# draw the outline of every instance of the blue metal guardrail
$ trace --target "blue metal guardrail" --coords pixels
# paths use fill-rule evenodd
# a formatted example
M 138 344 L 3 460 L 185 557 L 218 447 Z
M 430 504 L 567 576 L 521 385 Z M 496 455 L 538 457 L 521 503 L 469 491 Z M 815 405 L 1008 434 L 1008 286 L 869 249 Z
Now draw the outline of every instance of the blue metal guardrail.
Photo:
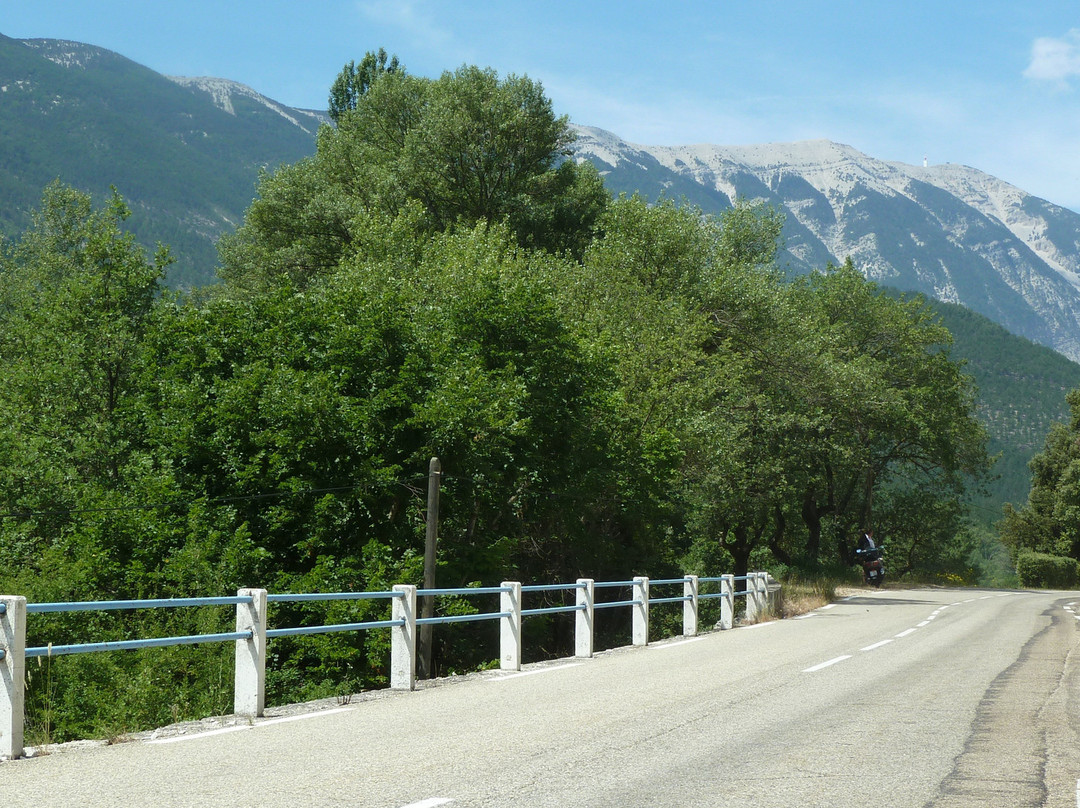
M 210 634 L 63 645 L 51 645 L 25 648 L 25 658 L 43 657 L 92 652 L 130 650 L 223 641 L 247 640 L 251 638 L 252 631 Z M 26 604 L 27 614 L 161 608 L 172 608 L 213 605 L 233 605 L 253 602 L 251 597 L 230 596 L 180 599 L 157 599 Z
M 26 658 L 135 649 L 251 639 L 252 631 L 242 631 L 133 640 L 27 647 L 25 653 Z M 225 596 L 217 597 L 43 603 L 27 604 L 27 614 L 190 607 L 217 605 L 252 604 L 251 596 Z M 405 620 L 383 620 L 338 624 L 268 629 L 265 634 L 268 639 L 326 633 L 400 627 L 404 625 Z M 330 601 L 401 598 L 403 593 L 390 591 L 325 593 L 267 594 L 267 601 L 273 603 Z M 416 596 L 472 596 L 510 592 L 511 586 L 417 589 Z M 512 616 L 510 612 L 486 612 L 415 619 L 416 626 L 493 620 Z M 579 604 L 520 610 L 521 617 L 585 611 L 588 606 Z M 522 585 L 521 592 L 573 591 L 584 588 L 584 583 L 564 584 Z M 594 610 L 643 605 L 640 599 L 594 602 Z M 701 600 L 748 595 L 750 590 L 730 592 L 702 593 L 697 596 Z M 649 599 L 650 604 L 689 602 L 693 597 L 685 595 Z M 594 582 L 594 589 L 632 587 L 634 581 Z M 686 578 L 650 580 L 652 586 L 684 584 Z M 720 583 L 723 577 L 699 577 L 699 583 Z M 732 576 L 732 581 L 745 582 L 752 577 L 748 576 Z M 0 602 L 0 615 L 6 614 L 6 605 Z M 0 660 L 6 653 L 0 648 Z
M 399 627 L 405 624 L 403 620 L 384 620 L 331 625 L 268 629 L 265 636 L 269 639 L 291 636 L 298 636 L 325 633 Z M 400 598 L 404 595 L 399 592 L 387 592 L 334 593 L 276 594 L 267 594 L 267 602 L 306 602 Z
M 242 631 L 133 640 L 26 647 L 25 658 L 171 646 L 252 639 L 252 631 Z M 27 614 L 192 607 L 215 605 L 252 604 L 251 596 L 225 596 L 219 597 L 43 603 L 26 604 Z M 406 623 L 403 619 L 269 629 L 265 633 L 268 639 L 326 633 L 400 627 Z M 267 601 L 271 603 L 292 603 L 401 598 L 403 593 L 390 591 L 362 592 L 267 594 Z M 487 612 L 472 614 L 452 615 L 415 619 L 416 625 L 457 623 L 499 619 L 511 616 L 509 612 Z M 499 587 L 417 589 L 416 596 L 473 596 L 509 592 L 511 587 Z M 579 611 L 587 607 L 577 605 L 522 610 L 522 616 Z M 534 592 L 579 589 L 580 584 L 522 586 L 522 592 Z M 0 615 L 6 613 L 6 605 L 0 602 Z M 0 659 L 4 658 L 5 652 L 0 648 Z M 623 605 L 618 602 L 604 605 Z
M 266 661 L 265 641 L 276 638 L 347 631 L 391 629 L 391 688 L 412 690 L 415 684 L 416 626 L 494 620 L 501 621 L 501 668 L 521 668 L 521 621 L 523 617 L 560 613 L 576 613 L 575 656 L 593 656 L 593 611 L 630 606 L 633 612 L 633 644 L 648 645 L 649 604 L 684 603 L 684 635 L 697 634 L 698 601 L 717 598 L 724 600 L 720 627 L 731 628 L 734 598 L 747 595 L 747 616 L 756 615 L 765 604 L 766 588 L 764 572 L 742 576 L 696 577 L 652 580 L 642 577 L 627 581 L 580 580 L 575 583 L 530 585 L 506 583 L 499 586 L 429 589 L 398 585 L 393 591 L 271 594 L 261 589 L 242 589 L 236 596 L 27 604 L 23 598 L 5 597 L 0 603 L 0 618 L 9 634 L 0 633 L 0 664 L 20 670 L 25 658 L 233 641 L 237 644 L 236 714 L 261 715 L 263 708 L 263 680 Z M 27 614 L 215 606 L 237 606 L 237 631 L 220 633 L 22 648 L 22 609 Z M 393 603 L 393 619 L 312 626 L 268 628 L 265 604 L 300 602 L 388 599 Z M 0 757 L 19 757 L 22 753 L 22 676 L 0 680 L 0 716 L 8 715 L 12 726 L 0 726 Z M 415 613 L 416 597 L 467 596 L 500 595 L 499 611 L 421 618 Z M 575 592 L 576 604 L 523 609 L 521 602 L 524 593 Z M 632 598 L 597 602 L 595 589 L 632 588 Z M 650 598 L 649 586 L 681 585 L 685 588 L 681 596 Z M 720 584 L 720 592 L 700 593 L 701 584 Z M 735 581 L 746 582 L 746 590 L 735 591 Z
M 580 605 L 547 607 L 520 610 L 522 616 L 530 616 L 560 613 L 583 612 L 589 607 L 585 603 Z M 570 584 L 530 585 L 524 585 L 520 588 L 522 593 L 583 590 L 587 584 L 580 583 Z

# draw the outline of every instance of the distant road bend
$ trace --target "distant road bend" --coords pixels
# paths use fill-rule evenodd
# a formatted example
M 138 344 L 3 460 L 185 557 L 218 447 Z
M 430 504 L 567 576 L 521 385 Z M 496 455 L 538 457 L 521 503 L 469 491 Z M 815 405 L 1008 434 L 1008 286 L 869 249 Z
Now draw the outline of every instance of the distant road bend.
M 367 808 L 466 808 L 799 806 L 928 808 L 1057 806 L 1080 808 L 1080 593 L 927 588 L 865 592 L 799 618 L 599 654 L 596 658 L 528 666 L 519 674 L 492 672 L 427 685 L 415 693 L 384 693 L 341 708 L 159 742 L 143 741 L 82 749 L 0 764 L 0 794 L 9 806 L 363 806 Z

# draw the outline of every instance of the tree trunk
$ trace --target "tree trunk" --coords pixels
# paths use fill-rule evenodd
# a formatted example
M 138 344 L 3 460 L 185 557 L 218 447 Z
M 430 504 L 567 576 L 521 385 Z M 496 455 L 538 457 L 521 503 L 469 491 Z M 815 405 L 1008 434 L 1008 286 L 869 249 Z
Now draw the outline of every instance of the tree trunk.
M 769 542 L 769 548 L 775 559 L 782 564 L 790 566 L 792 562 L 791 556 L 780 544 L 784 535 L 786 524 L 786 520 L 780 507 L 776 506 L 774 510 L 774 529 Z

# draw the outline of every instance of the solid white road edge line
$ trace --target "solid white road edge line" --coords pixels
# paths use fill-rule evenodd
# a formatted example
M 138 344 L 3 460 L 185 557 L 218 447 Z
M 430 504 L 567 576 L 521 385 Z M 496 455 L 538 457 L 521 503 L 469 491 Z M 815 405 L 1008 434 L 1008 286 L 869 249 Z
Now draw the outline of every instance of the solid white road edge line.
M 676 641 L 664 643 L 650 644 L 647 648 L 654 650 L 663 650 L 701 641 L 705 639 L 704 637 L 692 637 Z
M 352 707 L 337 708 L 295 715 L 267 719 L 258 721 L 256 725 L 260 727 L 273 724 L 284 723 L 303 720 L 345 712 L 352 710 Z
M 414 803 L 402 807 L 405 808 L 438 808 L 436 807 L 450 804 L 454 801 L 448 798 L 440 798 L 436 797 L 427 799 Z
M 496 682 L 544 673 L 563 670 L 585 664 L 581 662 L 567 664 L 531 670 L 500 676 L 492 677 L 489 681 Z
M 843 655 L 827 661 L 803 670 L 804 673 L 810 673 L 818 671 L 843 661 L 851 658 L 851 655 Z
M 184 741 L 201 739 L 207 737 L 226 734 L 253 729 L 255 725 L 235 725 L 237 726 L 228 727 L 210 731 L 177 736 L 168 738 L 154 739 L 146 742 L 150 744 L 166 744 Z

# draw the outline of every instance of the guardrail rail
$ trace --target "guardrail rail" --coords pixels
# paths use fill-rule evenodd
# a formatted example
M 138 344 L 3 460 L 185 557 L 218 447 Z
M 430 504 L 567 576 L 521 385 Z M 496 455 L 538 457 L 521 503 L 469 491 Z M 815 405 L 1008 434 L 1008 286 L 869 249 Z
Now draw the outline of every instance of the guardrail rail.
M 575 658 L 592 658 L 594 651 L 594 617 L 596 610 L 622 608 L 632 609 L 632 645 L 649 644 L 649 605 L 683 603 L 683 636 L 697 636 L 700 601 L 721 599 L 720 629 L 732 629 L 735 597 L 746 596 L 746 618 L 752 621 L 762 614 L 777 587 L 763 571 L 740 576 L 697 577 L 692 575 L 671 579 L 637 577 L 627 581 L 600 581 L 580 579 L 573 583 L 523 585 L 519 582 L 503 582 L 499 586 L 446 589 L 420 589 L 411 585 L 396 585 L 391 591 L 271 594 L 260 588 L 240 589 L 235 596 L 199 598 L 50 603 L 28 603 L 23 596 L 0 596 L 0 759 L 20 757 L 24 751 L 25 660 L 29 658 L 216 642 L 235 642 L 234 714 L 241 716 L 260 717 L 265 710 L 265 676 L 268 641 L 282 637 L 345 631 L 391 629 L 390 688 L 411 691 L 416 686 L 417 626 L 491 620 L 500 622 L 500 669 L 518 671 L 522 664 L 522 620 L 527 617 L 558 613 L 575 613 Z M 197 607 L 210 605 L 236 606 L 235 632 L 61 645 L 25 647 L 27 615 L 58 612 Z M 311 626 L 268 628 L 268 603 L 369 599 L 391 599 L 391 620 Z M 417 597 L 495 595 L 499 595 L 499 611 L 422 618 L 417 616 Z M 575 592 L 575 604 L 523 609 L 522 595 L 554 591 Z M 596 601 L 596 589 L 629 589 L 629 598 Z M 682 594 L 650 597 L 650 587 L 666 588 L 682 584 Z M 702 586 L 718 585 L 717 591 L 701 592 Z M 735 584 L 745 582 L 746 589 L 736 591 Z

